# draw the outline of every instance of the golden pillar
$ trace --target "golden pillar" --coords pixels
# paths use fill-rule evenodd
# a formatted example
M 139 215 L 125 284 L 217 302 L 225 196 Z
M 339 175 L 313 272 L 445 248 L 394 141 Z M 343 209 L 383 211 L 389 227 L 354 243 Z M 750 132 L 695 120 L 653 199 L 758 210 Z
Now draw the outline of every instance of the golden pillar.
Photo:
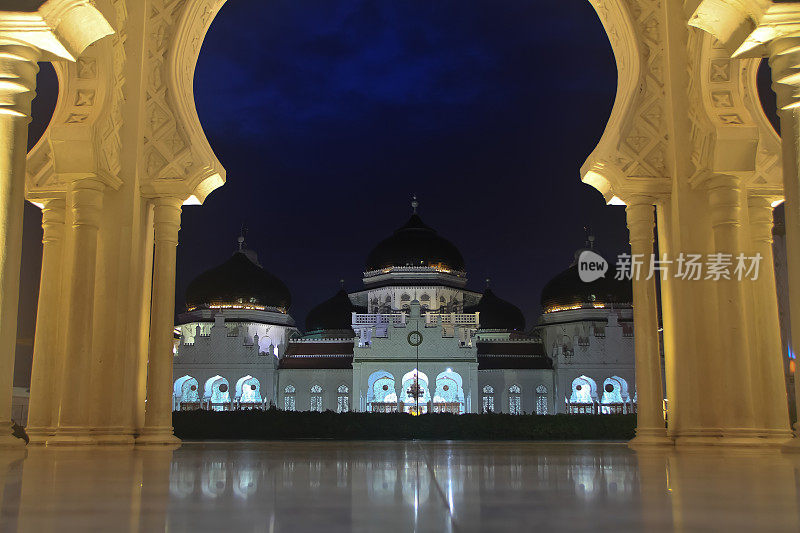
M 19 291 L 25 176 L 27 148 L 27 133 L 30 120 L 31 102 L 35 95 L 38 52 L 30 47 L 0 40 L 0 317 L 0 420 L 0 445 L 24 445 L 23 441 L 12 436 L 11 409 L 17 327 L 17 311 Z
M 42 211 L 43 243 L 42 265 L 39 292 L 33 362 L 31 376 L 30 398 L 26 431 L 32 443 L 44 443 L 46 437 L 53 434 L 58 421 L 59 400 L 56 393 L 55 382 L 61 379 L 58 371 L 61 367 L 62 359 L 59 355 L 61 347 L 58 336 L 59 309 L 61 302 L 61 274 L 63 258 L 62 254 L 65 222 L 65 203 L 63 199 L 51 199 L 45 201 Z
M 175 444 L 180 442 L 173 434 L 172 420 L 173 350 L 174 308 L 176 263 L 176 250 L 178 239 L 182 200 L 167 197 L 154 199 L 154 220 L 155 242 L 149 351 L 147 381 L 147 401 L 145 411 L 145 425 L 136 441 L 137 444 Z
M 672 440 L 667 437 L 662 404 L 664 398 L 662 381 L 655 277 L 648 279 L 643 275 L 633 277 L 633 314 L 635 329 L 635 376 L 637 400 L 637 422 L 636 437 L 631 441 L 630 445 L 672 445 Z M 653 258 L 654 228 L 654 202 L 651 198 L 637 196 L 630 200 L 626 209 L 627 220 L 632 256 L 642 257 L 645 263 Z
M 94 304 L 98 233 L 103 199 L 104 184 L 94 179 L 87 178 L 74 181 L 69 185 L 68 200 L 72 215 L 72 238 L 70 242 L 72 249 L 68 255 L 70 263 L 68 270 L 71 274 L 68 284 L 68 301 L 65 321 L 64 362 L 61 377 L 61 391 L 59 420 L 56 434 L 46 440 L 46 444 L 89 444 L 94 442 L 91 432 L 90 401 Z
M 760 400 L 755 404 L 757 425 L 771 439 L 785 440 L 791 437 L 789 426 L 788 409 L 780 331 L 772 245 L 773 211 L 770 200 L 762 196 L 751 196 L 748 200 L 749 221 L 752 251 L 761 257 L 757 278 L 752 281 L 754 304 L 754 327 L 756 347 L 753 357 L 754 394 Z

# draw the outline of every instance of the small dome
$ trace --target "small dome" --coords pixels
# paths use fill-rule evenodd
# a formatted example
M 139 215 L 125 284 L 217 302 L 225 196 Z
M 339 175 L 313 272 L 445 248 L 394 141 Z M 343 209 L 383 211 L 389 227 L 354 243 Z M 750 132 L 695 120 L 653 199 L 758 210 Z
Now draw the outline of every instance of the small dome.
M 438 235 L 436 231 L 425 224 L 415 212 L 404 226 L 395 231 L 393 235 L 380 242 L 371 252 L 367 258 L 366 267 L 367 271 L 377 270 L 390 267 L 401 267 L 412 266 L 433 267 L 458 271 L 463 271 L 465 267 L 463 257 L 457 248 L 449 241 Z
M 307 315 L 305 324 L 307 332 L 315 331 L 336 330 L 351 330 L 352 318 L 352 312 L 357 310 L 351 301 L 346 291 L 342 288 L 332 297 L 316 306 Z
M 241 304 L 272 307 L 287 311 L 291 304 L 291 294 L 286 285 L 278 278 L 265 270 L 258 264 L 254 251 L 241 249 L 234 253 L 232 257 L 222 264 L 201 274 L 190 283 L 186 292 L 186 304 L 188 309 L 205 306 L 220 305 L 224 306 Z
M 600 306 L 606 307 L 615 306 L 630 306 L 632 302 L 632 286 L 630 280 L 615 280 L 613 272 L 607 272 L 605 277 L 589 282 L 583 282 L 579 277 L 577 264 L 574 264 L 556 276 L 546 284 L 542 291 L 541 302 L 542 309 L 545 313 L 566 308 Z
M 487 287 L 477 305 L 472 307 L 464 311 L 471 312 L 480 312 L 479 319 L 481 329 L 493 329 L 513 331 L 524 331 L 526 322 L 524 315 L 520 309 L 513 304 L 496 296 L 491 289 Z

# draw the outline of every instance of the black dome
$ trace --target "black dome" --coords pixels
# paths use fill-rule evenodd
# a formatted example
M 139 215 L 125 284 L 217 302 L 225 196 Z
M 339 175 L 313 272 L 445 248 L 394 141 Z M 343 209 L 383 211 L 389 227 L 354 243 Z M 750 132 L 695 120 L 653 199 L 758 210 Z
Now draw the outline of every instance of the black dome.
M 244 303 L 288 310 L 291 304 L 291 295 L 288 288 L 281 280 L 258 265 L 254 254 L 248 250 L 240 250 L 224 263 L 201 274 L 190 283 L 186 292 L 186 304 L 189 309 L 202 306 Z
M 341 289 L 332 297 L 313 308 L 307 315 L 305 324 L 307 332 L 323 330 L 350 330 L 352 322 L 352 314 L 356 309 L 345 290 Z
M 545 312 L 556 307 L 566 307 L 599 304 L 620 306 L 625 305 L 630 306 L 632 302 L 632 286 L 630 280 L 620 280 L 614 279 L 614 272 L 607 272 L 605 277 L 588 283 L 581 281 L 578 272 L 578 266 L 575 264 L 559 274 L 546 284 L 542 291 L 541 302 L 542 310 Z
M 407 266 L 442 267 L 452 270 L 464 271 L 464 260 L 458 249 L 450 242 L 437 234 L 435 230 L 424 224 L 419 216 L 415 212 L 404 226 L 395 231 L 393 235 L 382 241 L 372 250 L 367 259 L 366 271 L 377 270 L 394 266 L 400 267 Z
M 496 329 L 503 330 L 524 331 L 526 322 L 524 315 L 520 309 L 511 303 L 496 296 L 491 289 L 487 288 L 478 304 L 470 308 L 467 312 L 480 312 L 479 319 L 481 329 Z

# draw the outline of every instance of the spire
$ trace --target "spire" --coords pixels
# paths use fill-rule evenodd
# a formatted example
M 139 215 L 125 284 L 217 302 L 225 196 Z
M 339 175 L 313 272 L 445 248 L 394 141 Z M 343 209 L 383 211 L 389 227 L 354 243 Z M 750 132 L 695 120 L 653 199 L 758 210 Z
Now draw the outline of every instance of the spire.
M 595 248 L 594 247 L 595 236 L 594 236 L 590 226 L 586 225 L 588 226 L 584 226 L 584 228 L 586 235 L 586 246 L 591 249 Z
M 243 222 L 240 231 L 240 235 L 237 239 L 238 245 L 238 250 L 242 251 L 247 247 L 245 242 L 247 231 L 247 227 L 246 222 Z
M 413 210 L 413 214 L 417 214 L 417 209 L 419 205 L 416 195 L 413 195 L 411 205 Z

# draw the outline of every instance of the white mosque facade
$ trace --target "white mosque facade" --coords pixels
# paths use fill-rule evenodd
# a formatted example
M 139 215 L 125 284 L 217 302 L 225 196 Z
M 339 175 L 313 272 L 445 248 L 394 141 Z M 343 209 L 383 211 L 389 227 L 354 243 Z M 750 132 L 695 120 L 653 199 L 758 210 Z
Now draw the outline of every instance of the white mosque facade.
M 585 413 L 598 414 L 635 412 L 633 325 L 630 282 L 601 279 L 591 283 L 580 282 L 574 264 L 546 285 L 542 294 L 542 315 L 537 326 L 526 330 L 524 316 L 516 306 L 496 296 L 489 287 L 482 293 L 467 290 L 466 268 L 459 249 L 421 221 L 416 208 L 410 220 L 370 252 L 363 278 L 364 290 L 349 293 L 343 289 L 308 313 L 303 334 L 290 316 L 291 297 L 287 286 L 260 265 L 255 253 L 241 245 L 227 262 L 202 274 L 189 285 L 186 296 L 187 312 L 179 316 L 173 370 L 173 408 L 223 410 L 275 408 L 296 411 L 337 411 L 429 413 L 499 413 L 522 414 Z

